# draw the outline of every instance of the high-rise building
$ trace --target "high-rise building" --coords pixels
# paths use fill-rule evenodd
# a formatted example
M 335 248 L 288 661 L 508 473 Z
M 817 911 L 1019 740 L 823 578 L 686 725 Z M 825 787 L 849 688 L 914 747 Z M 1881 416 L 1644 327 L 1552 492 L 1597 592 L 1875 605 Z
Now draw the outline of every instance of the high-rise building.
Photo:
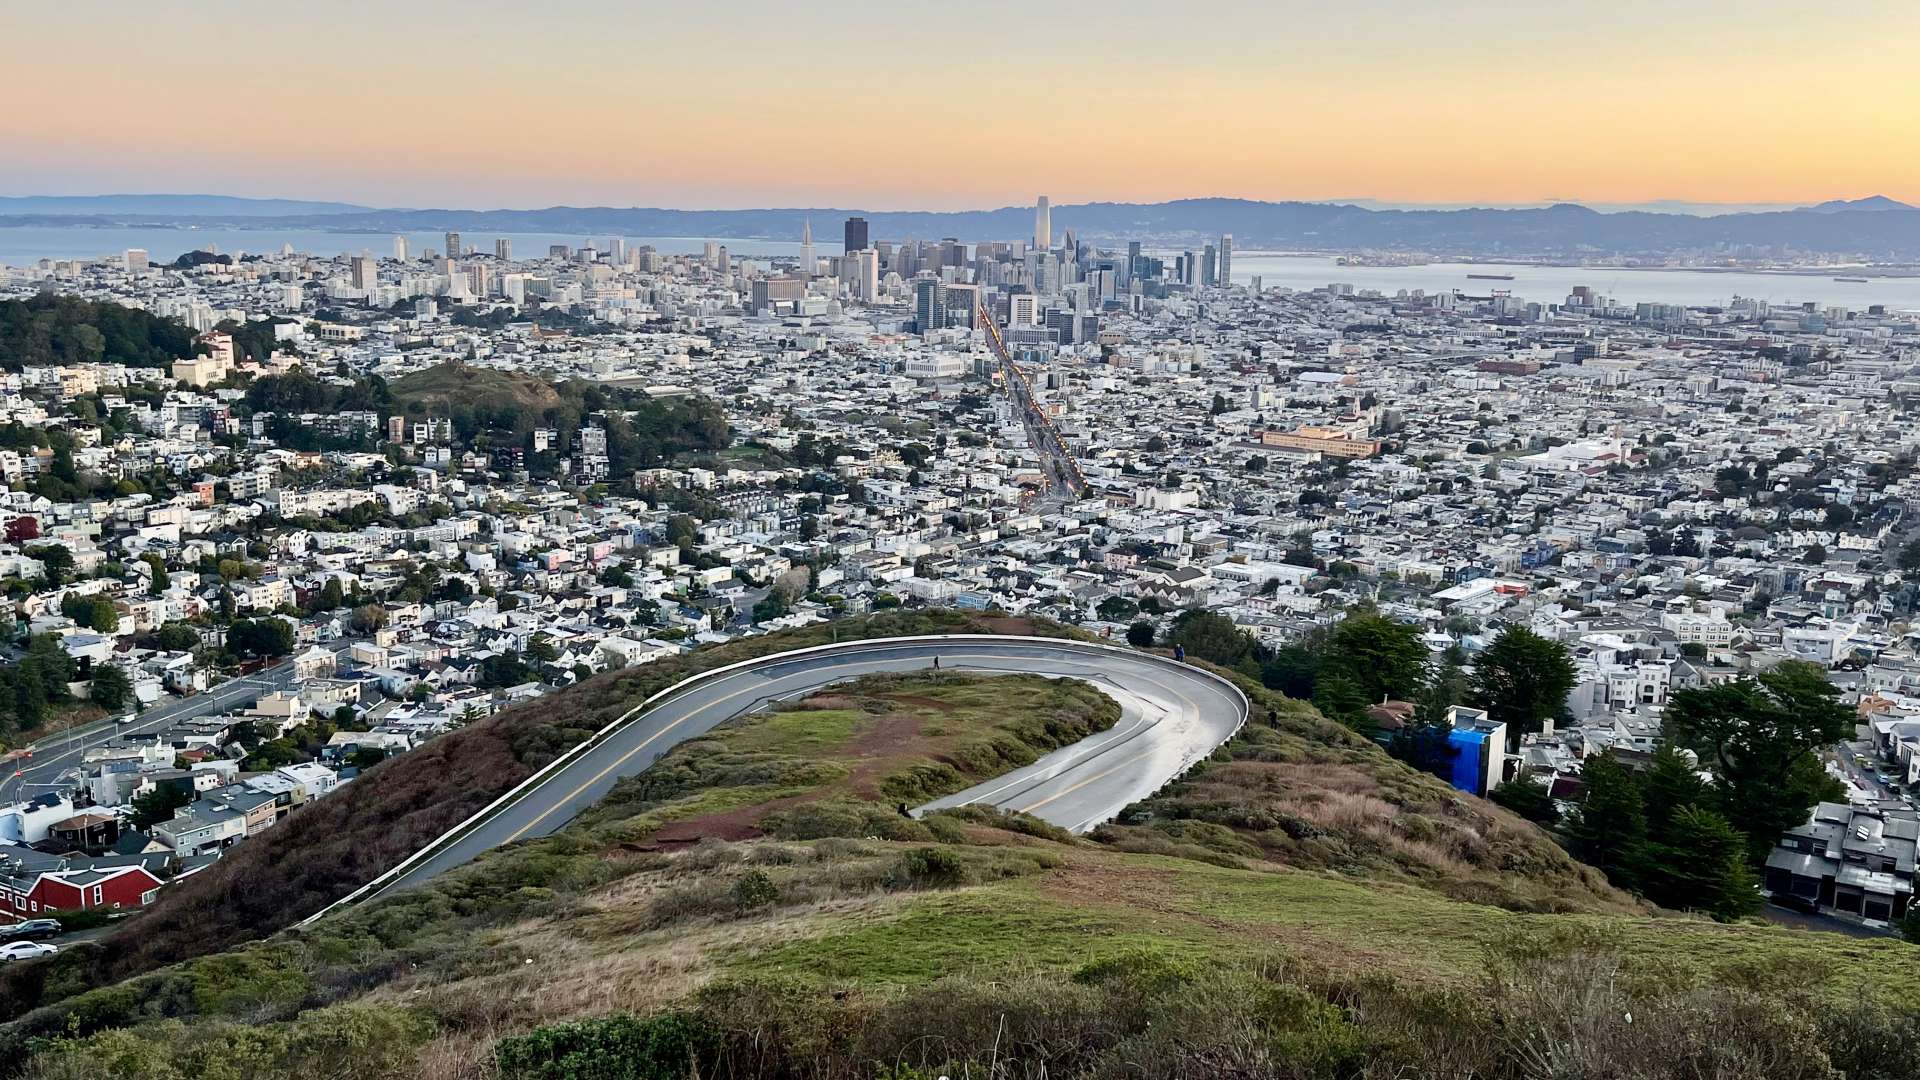
M 817 270 L 809 217 L 803 221 L 803 231 L 800 256 L 800 272 L 803 278 L 811 279 Z
M 146 272 L 150 266 L 148 250 L 143 249 L 126 249 L 124 256 L 124 263 L 127 273 L 137 274 Z
M 945 287 L 937 278 L 917 278 L 914 284 L 916 326 L 921 332 L 946 327 Z
M 1217 251 L 1214 245 L 1205 245 L 1202 262 L 1200 284 L 1209 287 L 1218 284 L 1217 273 Z
M 1014 294 L 1010 299 L 1010 311 L 1009 324 L 1014 326 L 1036 325 L 1039 321 L 1040 310 L 1037 297 L 1032 294 Z
M 1141 263 L 1141 241 L 1129 241 L 1127 260 L 1122 279 L 1129 284 L 1142 274 Z
M 706 265 L 709 269 L 718 269 L 720 260 L 720 244 L 716 241 L 706 241 L 704 245 L 703 258 Z
M 854 263 L 852 278 L 852 291 L 855 299 L 865 302 L 872 302 L 878 298 L 878 279 L 879 254 L 871 248 L 862 248 L 848 252 L 846 259 Z
M 1222 234 L 1219 243 L 1219 282 L 1221 286 L 1229 288 L 1233 285 L 1232 268 L 1233 238 L 1231 234 Z
M 867 220 L 859 215 L 847 219 L 844 226 L 844 251 L 849 253 L 869 248 L 869 233 Z
M 449 258 L 458 258 L 465 253 L 461 243 L 461 237 L 458 232 L 450 231 L 445 233 L 445 255 Z
M 365 291 L 373 289 L 377 284 L 377 262 L 371 255 L 364 254 L 351 259 L 351 283 L 353 288 Z
M 1043 251 L 1051 248 L 1051 235 L 1050 206 L 1048 196 L 1042 195 L 1037 199 L 1034 235 L 1034 247 Z
M 504 262 L 511 260 L 511 239 L 503 237 L 496 238 L 495 247 L 495 256 L 497 260 Z
M 409 243 L 407 237 L 401 234 L 395 234 L 393 241 L 393 256 L 395 260 L 403 262 L 407 261 L 409 257 Z

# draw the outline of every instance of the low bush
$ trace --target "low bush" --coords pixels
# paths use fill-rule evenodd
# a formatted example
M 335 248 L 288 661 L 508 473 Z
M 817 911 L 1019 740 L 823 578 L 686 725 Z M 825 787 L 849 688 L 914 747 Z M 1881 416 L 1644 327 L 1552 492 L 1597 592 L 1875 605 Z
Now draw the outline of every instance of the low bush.
M 525 1035 L 502 1039 L 496 1046 L 495 1061 L 501 1080 L 681 1080 L 702 1074 L 698 1063 L 716 1058 L 720 1039 L 705 1019 L 684 1012 L 670 1012 L 643 1019 L 621 1016 L 541 1027 Z

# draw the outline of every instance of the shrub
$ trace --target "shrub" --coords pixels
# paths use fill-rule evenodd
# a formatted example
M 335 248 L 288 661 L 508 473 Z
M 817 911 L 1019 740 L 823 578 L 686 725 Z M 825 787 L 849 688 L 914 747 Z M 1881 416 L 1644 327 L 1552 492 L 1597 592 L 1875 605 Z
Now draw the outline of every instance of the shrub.
M 896 882 L 905 887 L 922 888 L 951 887 L 965 883 L 967 876 L 966 864 L 953 850 L 943 847 L 920 847 L 905 853 L 897 865 L 894 875 Z
M 502 1080 L 682 1080 L 691 1075 L 708 1075 L 701 1063 L 715 1058 L 720 1041 L 711 1025 L 704 1019 L 686 1012 L 670 1012 L 643 1019 L 621 1016 L 541 1027 L 525 1035 L 504 1038 L 496 1045 L 495 1062 Z
M 731 895 L 735 906 L 743 912 L 772 905 L 780 900 L 780 890 L 765 871 L 756 868 L 748 871 L 737 879 L 732 886 Z

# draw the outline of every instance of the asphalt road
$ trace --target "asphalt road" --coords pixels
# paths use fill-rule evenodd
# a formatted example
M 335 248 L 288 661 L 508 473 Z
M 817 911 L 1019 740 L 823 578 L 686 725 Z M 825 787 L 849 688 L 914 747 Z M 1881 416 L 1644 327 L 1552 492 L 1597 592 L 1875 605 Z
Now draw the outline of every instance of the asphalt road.
M 1086 828 L 1153 790 L 1228 737 L 1244 718 L 1246 705 L 1237 693 L 1200 671 L 1150 655 L 1034 638 L 956 638 L 948 641 L 878 642 L 785 659 L 769 658 L 765 663 L 704 682 L 657 705 L 560 769 L 481 825 L 439 849 L 372 895 L 383 896 L 415 887 L 500 845 L 553 833 L 605 795 L 620 778 L 643 771 L 675 745 L 774 700 L 804 696 L 826 686 L 870 674 L 928 669 L 937 654 L 943 670 L 1039 674 L 1087 679 L 1123 700 L 1123 718 L 1115 728 L 1053 755 L 1021 772 L 1004 790 L 979 791 L 977 800 L 1012 806 L 1071 828 Z
M 33 757 L 24 760 L 21 777 L 0 776 L 0 791 L 8 800 L 31 797 L 46 791 L 70 787 L 61 775 L 80 766 L 86 751 L 118 738 L 154 733 L 182 720 L 222 712 L 271 692 L 289 688 L 294 682 L 292 661 L 288 660 L 245 677 L 230 680 L 191 697 L 168 700 L 140 714 L 133 722 L 121 725 L 110 719 L 54 736 L 33 745 Z M 328 646 L 342 652 L 349 643 L 341 642 Z

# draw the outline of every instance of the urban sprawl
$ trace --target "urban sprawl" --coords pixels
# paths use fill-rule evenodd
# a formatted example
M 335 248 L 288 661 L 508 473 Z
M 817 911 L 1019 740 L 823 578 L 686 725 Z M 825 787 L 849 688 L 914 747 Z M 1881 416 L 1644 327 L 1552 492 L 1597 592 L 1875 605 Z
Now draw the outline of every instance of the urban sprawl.
M 890 607 L 937 606 L 1052 618 L 1116 642 L 1151 645 L 1201 610 L 1245 635 L 1246 655 L 1221 657 L 1389 743 L 1414 723 L 1441 724 L 1458 757 L 1445 775 L 1475 794 L 1530 777 L 1557 800 L 1577 800 L 1595 755 L 1643 768 L 1657 756 L 1668 697 L 1804 661 L 1823 670 L 1859 723 L 1821 759 L 1839 789 L 1765 856 L 1764 889 L 1832 917 L 1885 926 L 1906 912 L 1920 827 L 1904 791 L 1920 779 L 1920 659 L 1910 627 L 1920 591 L 1914 402 L 1920 394 L 1920 315 L 1734 298 L 1717 308 L 1641 303 L 1592 291 L 1524 299 L 1503 281 L 1475 293 L 1268 288 L 1234 279 L 1230 236 L 1178 251 L 1133 242 L 1116 251 L 1055 233 L 1042 199 L 1031 238 L 1001 244 L 872 237 L 859 217 L 841 223 L 844 254 L 780 258 L 665 254 L 615 238 L 538 251 L 447 233 L 442 249 L 347 256 L 201 251 L 162 266 L 142 252 L 0 269 L 0 361 L 0 624 L 8 627 L 0 711 L 0 915 L 131 909 L 374 764 L 505 707 L 617 667 L 647 664 L 707 644 Z M 1411 628 L 1432 663 L 1467 668 L 1514 627 L 1563 646 L 1574 676 L 1555 718 L 1523 733 L 1469 704 L 1314 684 L 1307 655 L 1355 611 Z

